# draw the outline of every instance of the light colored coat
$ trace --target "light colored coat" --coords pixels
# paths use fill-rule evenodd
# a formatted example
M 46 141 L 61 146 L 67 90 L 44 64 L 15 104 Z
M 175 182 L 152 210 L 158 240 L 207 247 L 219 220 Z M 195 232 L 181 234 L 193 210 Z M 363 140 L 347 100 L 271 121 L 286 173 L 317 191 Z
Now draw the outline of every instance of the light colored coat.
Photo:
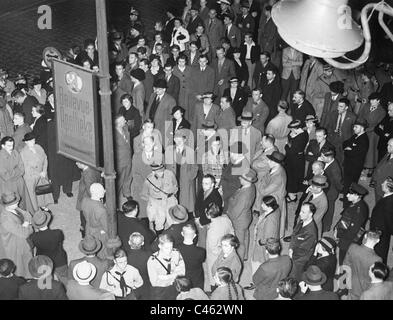
M 315 61 L 315 64 L 309 76 L 308 75 L 312 62 L 312 61 L 313 60 L 309 59 L 304 63 L 304 65 L 302 69 L 300 81 L 299 88 L 306 93 L 306 100 L 311 101 L 316 89 L 316 82 L 319 77 L 323 74 L 323 68 L 322 64 L 318 61 Z
M 291 74 L 292 73 L 295 79 L 296 80 L 300 79 L 301 72 L 301 68 L 303 63 L 303 54 L 295 49 L 294 50 L 292 47 L 288 47 L 283 50 L 282 57 L 282 62 L 283 68 L 281 78 L 288 80 Z
M 287 143 L 288 139 L 288 135 L 290 131 L 289 127 L 288 129 L 288 124 L 292 121 L 292 117 L 285 113 L 282 114 L 280 113 L 276 116 L 267 124 L 265 132 L 267 134 L 272 134 L 275 138 L 275 143 L 279 151 L 285 155 L 285 146 Z

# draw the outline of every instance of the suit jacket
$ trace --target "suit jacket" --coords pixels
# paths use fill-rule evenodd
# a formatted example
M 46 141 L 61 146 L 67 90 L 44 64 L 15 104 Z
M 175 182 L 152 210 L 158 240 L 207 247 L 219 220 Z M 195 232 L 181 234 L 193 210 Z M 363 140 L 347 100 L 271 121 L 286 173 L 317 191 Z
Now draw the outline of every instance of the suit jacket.
M 198 14 L 192 21 L 191 19 L 191 17 L 187 26 L 187 31 L 188 31 L 190 35 L 195 33 L 198 25 L 203 25 L 204 27 L 204 22 L 202 20 Z
M 114 130 L 115 132 L 115 157 L 116 165 L 117 169 L 118 169 L 131 165 L 131 155 L 130 136 L 128 130 L 126 126 L 122 129 L 124 136 L 116 129 Z
M 337 160 L 334 160 L 325 170 L 324 172 L 327 178 L 329 185 L 327 189 L 327 193 L 333 194 L 337 194 L 337 195 L 341 192 L 343 184 L 343 180 L 341 167 Z
M 218 129 L 223 128 L 221 129 L 225 129 L 228 131 L 236 126 L 236 116 L 235 112 L 232 107 L 228 107 L 227 109 L 223 110 L 221 109 L 217 118 L 217 123 Z
M 251 63 L 254 64 L 260 59 L 260 47 L 257 45 L 255 45 L 251 47 L 251 53 L 250 57 L 251 59 Z M 241 59 L 241 60 L 245 61 L 247 52 L 247 45 L 243 43 L 240 47 Z
M 329 92 L 325 94 L 324 103 L 321 118 L 321 126 L 326 127 L 328 118 L 329 118 L 331 113 L 337 111 L 338 101 L 344 97 L 340 94 L 334 99 L 336 100 L 332 100 L 332 94 L 333 93 Z M 350 108 L 349 108 L 347 112 L 348 112 Z
M 371 280 L 368 274 L 371 265 L 378 261 L 381 262 L 382 260 L 375 252 L 374 250 L 367 247 L 363 245 L 351 244 L 348 250 L 344 260 L 343 265 L 350 267 L 351 273 L 351 287 L 349 291 L 349 296 L 348 296 L 350 300 L 358 300 L 363 292 L 369 288 Z
M 220 209 L 222 206 L 222 198 L 219 192 L 218 193 L 218 189 L 214 188 L 212 192 L 205 199 L 203 190 L 200 191 L 197 196 L 195 206 L 195 218 L 199 218 L 201 220 L 199 221 L 202 226 L 206 225 L 210 223 L 210 219 L 207 218 L 205 212 L 208 207 L 210 203 L 215 203 Z
M 318 239 L 320 239 L 322 235 L 322 220 L 328 209 L 328 202 L 326 194 L 322 191 L 322 194 L 317 197 L 313 197 L 311 201 L 315 206 L 317 210 L 316 211 L 313 216 L 313 218 L 317 227 L 318 233 Z
M 204 289 L 204 276 L 203 263 L 206 258 L 206 250 L 193 244 L 189 245 L 181 244 L 178 249 L 182 256 L 185 264 L 186 274 L 184 275 L 192 281 L 193 287 L 197 287 L 203 289 Z
M 336 128 L 339 115 L 337 110 L 333 110 L 327 114 L 326 119 L 325 127 L 327 128 L 329 137 L 332 137 L 331 141 L 336 145 L 343 142 L 348 139 L 353 135 L 353 125 L 356 120 L 356 115 L 351 112 L 347 110 L 345 117 L 341 125 L 340 134 L 336 133 Z M 338 143 L 334 143 L 335 140 Z
M 393 218 L 390 212 L 393 207 L 393 195 L 385 197 L 376 202 L 376 204 L 372 211 L 370 222 L 370 228 L 373 230 L 377 229 L 383 231 L 384 234 L 388 233 L 393 234 Z
M 268 68 L 277 68 L 274 64 L 269 61 L 265 66 L 259 61 L 257 61 L 254 72 L 252 76 L 256 87 L 259 88 L 260 88 L 267 83 L 266 73 Z
M 150 97 L 153 92 L 154 77 L 149 69 L 145 73 L 145 78 L 142 82 L 145 90 L 145 100 L 144 102 L 146 107 L 149 101 Z
M 172 96 L 176 101 L 177 102 L 179 97 L 180 85 L 180 81 L 178 77 L 172 74 L 169 80 L 167 83 L 168 89 L 167 87 L 166 93 Z
M 225 58 L 223 64 L 221 68 L 221 70 L 219 70 L 218 63 L 218 59 L 215 59 L 213 63 L 213 67 L 215 72 L 215 84 L 214 93 L 220 97 L 221 97 L 225 89 L 229 87 L 229 80 L 236 75 L 235 72 L 235 68 L 232 60 Z M 223 84 L 219 85 L 218 82 L 220 81 L 223 80 Z
M 262 88 L 262 94 L 263 94 L 262 98 L 269 108 L 269 115 L 266 124 L 278 114 L 277 107 L 279 100 L 280 102 L 282 92 L 279 78 L 276 76 L 274 80 L 270 83 L 266 82 L 264 82 L 261 88 Z
M 249 76 L 249 71 L 246 63 L 244 59 L 240 59 L 240 64 L 237 60 L 233 59 L 233 63 L 234 63 L 236 77 L 238 77 L 239 81 L 240 84 L 245 83 L 247 82 L 250 75 Z
M 354 135 L 343 143 L 344 155 L 344 174 L 350 173 L 362 171 L 364 163 L 369 147 L 369 139 L 367 134 L 363 133 L 361 136 Z M 348 146 L 352 150 L 345 150 Z
M 79 182 L 77 201 L 76 206 L 77 211 L 81 211 L 81 204 L 83 199 L 85 198 L 89 198 L 91 197 L 90 190 L 90 186 L 94 183 L 101 183 L 102 180 L 100 171 L 97 170 L 91 167 L 87 167 L 87 169 L 81 171 L 81 178 Z
M 248 33 L 254 33 L 255 25 L 255 21 L 250 12 L 247 16 L 244 17 L 242 14 L 237 20 L 237 26 L 240 30 L 241 31 L 242 39 L 244 39 L 245 34 Z
M 261 264 L 253 276 L 253 282 L 256 287 L 254 294 L 254 298 L 257 300 L 274 300 L 278 295 L 277 290 L 278 282 L 288 276 L 292 267 L 292 262 L 288 255 L 284 255 L 276 258 L 272 258 Z
M 300 83 L 299 88 L 306 93 L 306 99 L 309 100 L 313 97 L 315 89 L 315 85 L 316 81 L 323 73 L 323 67 L 321 63 L 317 60 L 315 61 L 313 65 L 311 65 L 312 63 L 311 59 L 308 59 L 304 64 L 303 69 L 302 67 L 301 79 Z
M 68 300 L 63 284 L 58 281 L 51 279 L 51 287 L 49 288 L 43 289 L 39 286 L 42 284 L 37 282 L 39 280 L 33 279 L 19 287 L 18 298 L 20 300 Z
M 300 120 L 303 124 L 305 123 L 305 119 L 307 115 L 311 115 L 315 116 L 315 110 L 311 103 L 308 100 L 304 100 L 304 101 L 301 106 L 292 104 L 291 107 L 291 116 L 292 116 L 294 120 Z
M 219 46 L 221 42 L 220 42 L 222 37 L 223 37 L 225 32 L 225 28 L 221 20 L 220 20 L 216 18 L 213 19 L 211 25 L 210 22 L 210 18 L 204 21 L 206 28 L 205 27 L 205 32 L 209 39 L 210 45 L 213 49 Z
M 202 124 L 206 121 L 214 121 L 217 125 L 217 121 L 220 113 L 220 107 L 213 103 L 208 113 L 205 117 L 204 113 L 203 102 L 200 102 L 195 105 L 194 117 L 192 126 L 195 132 L 199 129 L 202 129 Z
M 131 249 L 128 243 L 130 235 L 135 232 L 138 232 L 143 235 L 144 239 L 144 248 L 148 248 L 155 238 L 155 234 L 142 223 L 139 219 L 130 217 L 126 217 L 122 212 L 118 212 L 117 217 L 117 227 L 118 235 L 122 243 L 122 248 L 128 253 Z
M 247 98 L 246 94 L 242 88 L 238 87 L 235 94 L 233 98 L 231 96 L 231 89 L 227 87 L 224 91 L 223 96 L 227 96 L 232 98 L 232 107 L 235 112 L 236 118 L 236 119 L 240 116 L 241 116 L 243 109 L 245 106 L 247 102 Z
M 244 107 L 244 111 L 248 111 L 253 113 L 253 119 L 252 126 L 261 131 L 263 135 L 265 131 L 266 120 L 268 119 L 269 115 L 269 108 L 263 100 L 261 99 L 257 106 L 256 104 L 255 106 L 253 99 L 251 98 L 250 97 L 245 108 Z
M 231 220 L 234 226 L 235 230 L 238 229 L 247 228 L 250 224 L 252 220 L 252 216 L 251 211 L 253 204 L 255 200 L 256 191 L 254 183 L 250 187 L 244 188 L 242 187 L 235 192 L 229 199 L 227 214 Z
M 174 106 L 176 106 L 176 102 L 174 98 L 168 94 L 166 92 L 161 99 L 156 111 L 153 117 L 153 120 L 157 129 L 158 129 L 163 137 L 165 136 L 165 121 L 171 121 L 172 117 L 171 113 Z M 145 120 L 150 117 L 150 113 L 151 107 L 157 96 L 154 92 L 150 98 L 148 106 L 146 112 L 145 116 Z
M 15 141 L 14 145 L 14 149 L 18 151 L 21 151 L 25 145 L 24 141 L 23 140 L 25 134 L 30 132 L 32 131 L 30 127 L 27 123 L 25 123 L 22 125 L 17 127 L 13 135 L 13 137 Z
M 240 29 L 233 24 L 232 25 L 228 34 L 227 29 L 227 27 L 225 27 L 225 34 L 227 34 L 227 38 L 229 39 L 231 46 L 231 47 L 236 48 L 240 47 L 242 41 Z
M 294 49 L 290 47 L 287 47 L 283 50 L 282 55 L 282 63 L 283 67 L 281 77 L 283 79 L 289 79 L 291 72 L 296 80 L 300 80 L 301 68 L 303 64 L 303 54 L 295 49 Z

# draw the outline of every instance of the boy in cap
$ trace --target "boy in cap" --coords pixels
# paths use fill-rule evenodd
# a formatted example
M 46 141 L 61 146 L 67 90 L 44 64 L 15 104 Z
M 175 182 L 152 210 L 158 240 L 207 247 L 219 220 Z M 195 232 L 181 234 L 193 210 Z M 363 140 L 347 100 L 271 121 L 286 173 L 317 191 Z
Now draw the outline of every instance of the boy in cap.
M 338 222 L 335 228 L 335 236 L 338 240 L 339 256 L 339 264 L 341 266 L 348 249 L 351 243 L 359 241 L 359 233 L 364 227 L 369 215 L 369 209 L 367 204 L 363 198 L 368 192 L 364 187 L 356 183 L 352 183 L 346 196 L 350 204 L 342 213 L 342 218 Z

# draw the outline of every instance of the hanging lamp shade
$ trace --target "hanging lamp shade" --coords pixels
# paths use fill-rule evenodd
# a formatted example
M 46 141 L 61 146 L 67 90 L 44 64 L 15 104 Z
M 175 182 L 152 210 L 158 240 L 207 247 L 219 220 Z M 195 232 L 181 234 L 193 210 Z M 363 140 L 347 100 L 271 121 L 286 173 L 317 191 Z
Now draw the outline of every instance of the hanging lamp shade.
M 278 29 L 280 36 L 292 47 L 299 51 L 316 57 L 325 58 L 336 58 L 342 56 L 346 53 L 356 49 L 361 46 L 364 40 L 361 27 L 352 20 L 349 10 L 343 10 L 347 4 L 349 0 L 280 0 L 272 9 L 272 18 Z

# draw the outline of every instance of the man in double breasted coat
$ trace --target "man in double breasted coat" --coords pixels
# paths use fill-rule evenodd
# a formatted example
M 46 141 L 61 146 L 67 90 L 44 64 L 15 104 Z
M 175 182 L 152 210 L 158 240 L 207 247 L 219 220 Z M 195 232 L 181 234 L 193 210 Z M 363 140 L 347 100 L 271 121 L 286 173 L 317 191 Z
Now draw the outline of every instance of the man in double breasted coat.
M 216 9 L 211 8 L 209 12 L 209 18 L 204 21 L 206 33 L 207 37 L 208 36 L 211 47 L 212 48 L 216 48 L 220 46 L 221 44 L 221 39 L 224 35 L 225 30 L 222 21 L 217 18 L 217 13 Z M 214 52 L 210 51 L 209 54 L 209 60 L 211 61 L 213 57 L 214 53 Z

